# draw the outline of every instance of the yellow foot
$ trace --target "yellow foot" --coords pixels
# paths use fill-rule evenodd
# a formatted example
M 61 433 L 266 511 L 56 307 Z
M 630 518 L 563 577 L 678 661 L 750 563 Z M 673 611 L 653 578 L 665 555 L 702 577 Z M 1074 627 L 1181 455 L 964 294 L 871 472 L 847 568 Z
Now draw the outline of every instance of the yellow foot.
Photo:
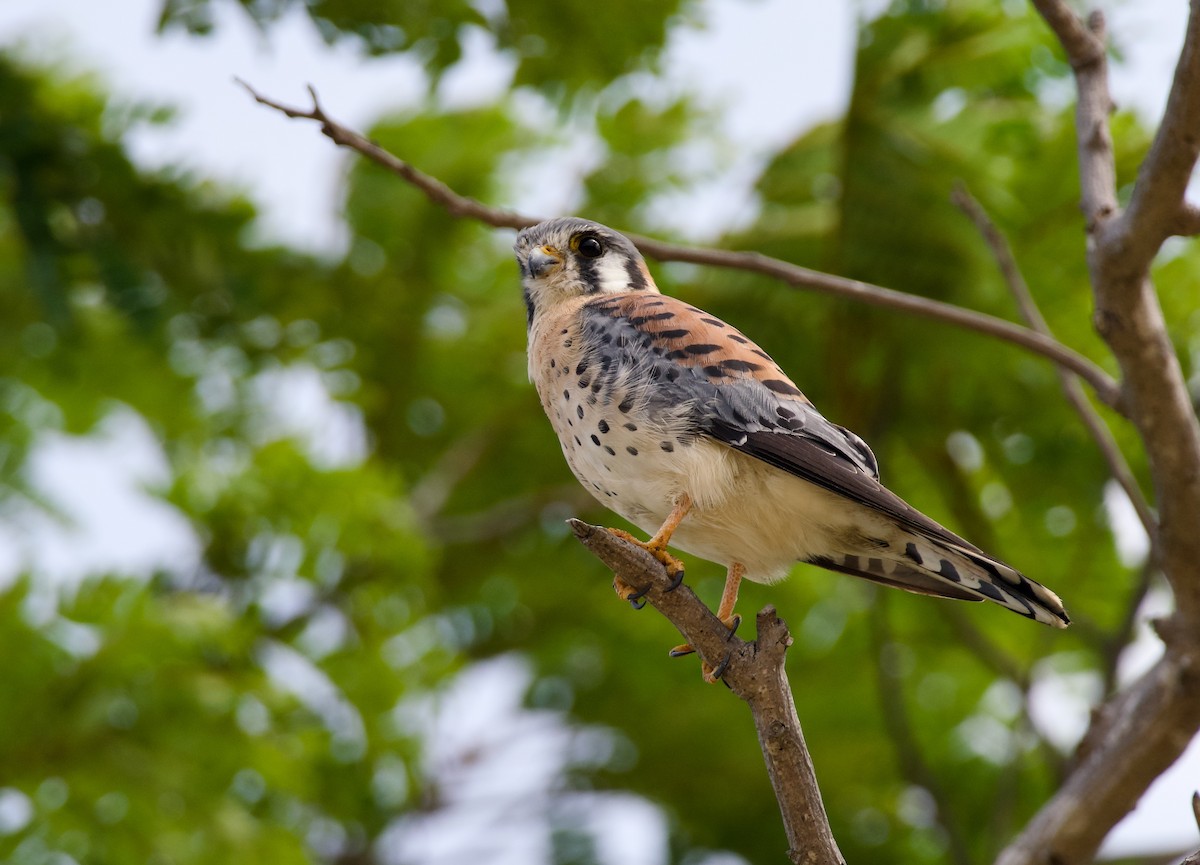
M 670 591 L 682 584 L 685 572 L 683 563 L 667 551 L 666 543 L 653 539 L 647 542 L 638 539 L 628 532 L 620 529 L 608 528 L 607 531 L 644 549 L 664 565 L 671 580 Z M 644 591 L 640 593 L 618 578 L 614 578 L 614 587 L 619 595 L 624 600 L 630 600 L 633 604 L 642 597 Z M 631 599 L 626 592 L 622 592 L 623 588 L 631 591 L 636 596 Z

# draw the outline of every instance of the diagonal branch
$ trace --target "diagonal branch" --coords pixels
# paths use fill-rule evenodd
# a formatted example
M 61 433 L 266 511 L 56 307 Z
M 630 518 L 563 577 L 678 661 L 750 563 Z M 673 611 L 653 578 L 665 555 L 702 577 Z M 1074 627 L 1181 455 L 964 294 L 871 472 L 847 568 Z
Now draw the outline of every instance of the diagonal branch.
M 1107 464 L 1112 476 L 1126 493 L 1153 545 L 1157 536 L 1157 520 L 1109 428 L 1089 401 L 1077 379 L 1061 367 L 1056 367 L 1057 374 L 1066 399 L 1080 417 Z M 1032 294 L 1017 263 L 1007 240 L 976 198 L 961 184 L 952 192 L 952 200 L 975 225 L 993 254 L 1003 278 L 1016 302 L 1022 317 L 1032 329 L 1048 336 L 1053 335 Z
M 644 549 L 603 529 L 572 518 L 568 523 L 581 543 L 628 584 L 646 588 L 645 599 L 677 627 L 689 644 L 714 668 L 723 668 L 722 681 L 750 707 L 769 776 L 780 806 L 789 845 L 788 859 L 797 865 L 846 865 L 829 827 L 809 753 L 804 740 L 784 666 L 786 650 L 792 641 L 786 626 L 769 605 L 757 615 L 757 640 L 750 644 L 729 633 L 727 628 L 685 584 L 674 589 L 664 567 Z
M 631 234 L 630 238 L 643 253 L 660 261 L 686 262 L 762 274 L 798 288 L 805 288 L 901 311 L 982 333 L 1025 348 L 1050 360 L 1088 382 L 1101 401 L 1123 414 L 1122 395 L 1117 383 L 1095 363 L 1052 338 L 1020 325 L 958 306 L 817 271 L 757 253 L 689 247 Z M 540 219 L 487 205 L 457 193 L 437 179 L 423 173 L 356 132 L 329 119 L 312 88 L 313 107 L 307 110 L 290 107 L 261 95 L 246 83 L 238 80 L 256 101 L 293 118 L 318 121 L 324 134 L 339 145 L 357 151 L 423 192 L 430 200 L 456 216 L 474 219 L 492 227 L 519 229 L 538 223 Z

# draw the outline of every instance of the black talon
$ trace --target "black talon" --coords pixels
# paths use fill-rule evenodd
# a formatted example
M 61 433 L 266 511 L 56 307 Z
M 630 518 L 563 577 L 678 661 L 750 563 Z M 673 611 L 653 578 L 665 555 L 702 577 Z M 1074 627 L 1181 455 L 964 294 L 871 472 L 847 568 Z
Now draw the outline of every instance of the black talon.
M 644 598 L 651 587 L 648 586 L 629 595 L 625 598 L 635 610 L 641 610 L 646 604 Z
M 685 574 L 685 570 L 681 567 L 672 579 L 671 584 L 663 591 L 668 592 L 672 592 L 678 588 L 683 582 Z
M 732 657 L 732 652 L 728 652 L 721 662 L 713 670 L 711 674 L 712 679 L 717 680 L 721 679 L 727 669 Z
M 732 624 L 728 626 L 727 642 L 733 638 L 741 623 L 742 619 L 741 615 L 735 615 Z

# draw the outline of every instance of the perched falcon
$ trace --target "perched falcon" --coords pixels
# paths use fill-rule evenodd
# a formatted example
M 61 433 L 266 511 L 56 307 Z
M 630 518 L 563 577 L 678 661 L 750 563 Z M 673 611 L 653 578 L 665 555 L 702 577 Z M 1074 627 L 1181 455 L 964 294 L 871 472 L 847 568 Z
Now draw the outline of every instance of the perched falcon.
M 576 218 L 557 218 L 520 231 L 515 246 L 528 310 L 528 371 L 576 478 L 603 504 L 654 536 L 645 546 L 679 576 L 683 567 L 665 551 L 668 544 L 729 568 L 718 616 L 732 629 L 738 623 L 733 611 L 741 578 L 768 584 L 784 578 L 795 562 L 805 562 L 917 593 L 972 601 L 989 600 L 1029 618 L 1061 628 L 1070 622 L 1056 594 L 978 549 L 918 511 L 880 484 L 875 455 L 856 434 L 827 420 L 768 355 L 737 329 L 693 306 L 659 292 L 639 252 L 626 237 L 600 224 Z M 617 583 L 622 598 L 637 597 L 632 587 Z

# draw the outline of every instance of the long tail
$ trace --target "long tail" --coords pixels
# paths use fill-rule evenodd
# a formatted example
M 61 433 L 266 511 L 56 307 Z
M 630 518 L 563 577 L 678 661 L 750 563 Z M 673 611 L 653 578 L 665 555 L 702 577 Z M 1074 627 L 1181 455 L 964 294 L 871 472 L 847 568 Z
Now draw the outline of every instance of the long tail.
M 831 570 L 849 574 L 914 593 L 973 601 L 991 601 L 1021 615 L 1058 628 L 1064 628 L 1071 622 L 1061 601 L 1055 593 L 1009 566 L 971 547 L 954 544 L 915 533 L 907 533 L 887 546 L 864 553 L 813 557 L 809 563 Z

